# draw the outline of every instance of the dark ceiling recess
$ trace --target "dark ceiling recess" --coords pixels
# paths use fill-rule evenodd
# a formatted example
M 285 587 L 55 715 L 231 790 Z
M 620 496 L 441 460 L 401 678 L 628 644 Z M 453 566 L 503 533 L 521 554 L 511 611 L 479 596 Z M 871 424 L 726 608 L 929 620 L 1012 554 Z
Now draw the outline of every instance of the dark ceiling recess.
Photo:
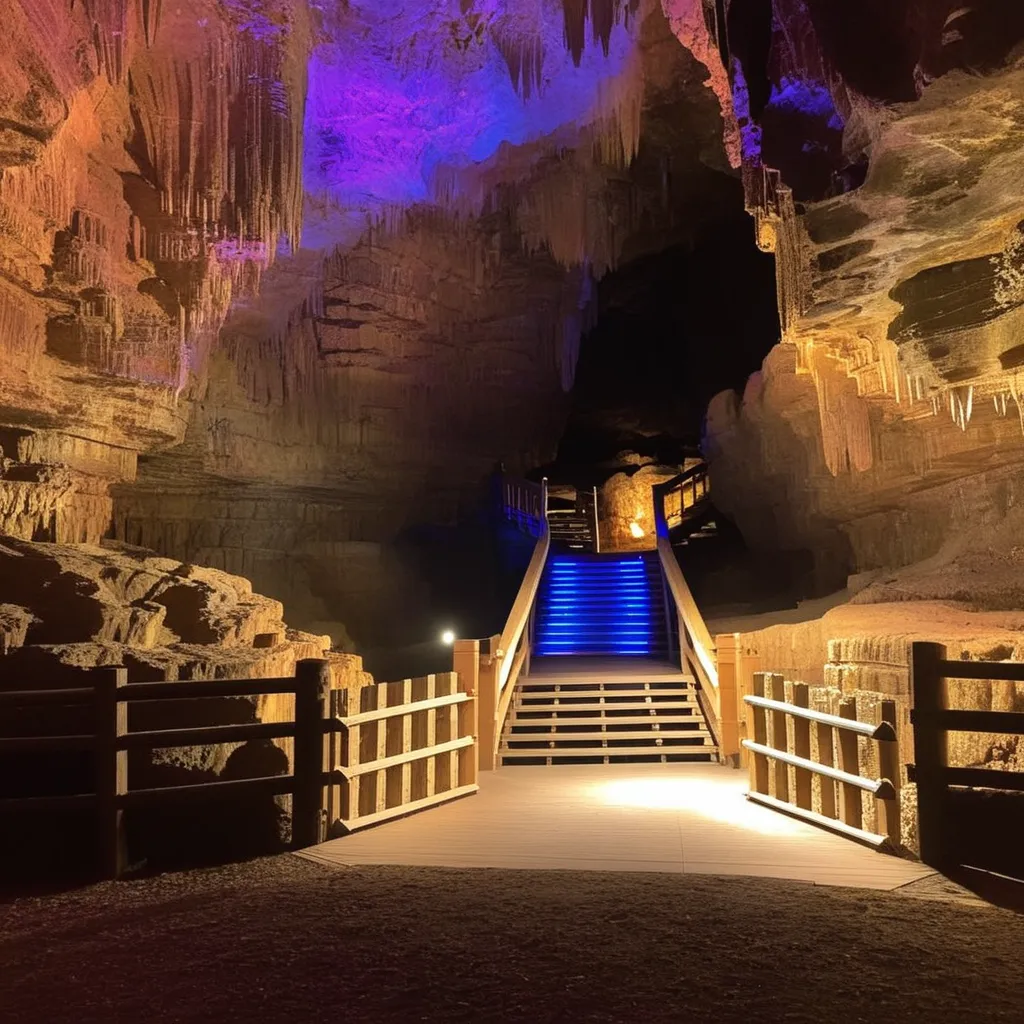
M 554 472 L 563 479 L 567 476 L 582 480 L 600 464 L 626 449 L 672 462 L 684 448 L 697 447 L 708 401 L 722 389 L 741 389 L 779 338 L 774 259 L 755 248 L 752 221 L 743 209 L 737 182 L 735 212 L 707 226 L 687 245 L 678 245 L 632 261 L 600 281 L 598 323 L 583 341 L 574 389 L 572 409 Z

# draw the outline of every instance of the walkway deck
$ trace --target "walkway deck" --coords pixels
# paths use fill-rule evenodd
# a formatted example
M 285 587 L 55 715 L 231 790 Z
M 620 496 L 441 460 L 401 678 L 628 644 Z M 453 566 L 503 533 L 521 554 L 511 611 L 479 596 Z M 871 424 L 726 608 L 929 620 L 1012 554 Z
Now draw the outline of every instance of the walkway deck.
M 489 868 L 640 871 L 773 877 L 830 885 L 889 890 L 935 873 L 925 866 L 880 853 L 746 801 L 746 773 L 714 764 L 625 765 L 510 767 L 482 775 L 480 793 L 429 811 L 329 842 L 303 852 L 301 856 L 338 865 L 400 865 Z

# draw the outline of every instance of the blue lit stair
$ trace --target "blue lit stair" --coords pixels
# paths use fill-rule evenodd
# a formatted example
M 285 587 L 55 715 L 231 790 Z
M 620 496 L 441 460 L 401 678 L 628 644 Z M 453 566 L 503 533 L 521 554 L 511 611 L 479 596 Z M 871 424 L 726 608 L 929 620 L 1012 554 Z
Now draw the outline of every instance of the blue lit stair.
M 660 568 L 655 552 L 623 555 L 593 555 L 553 554 L 549 559 L 537 596 L 533 640 L 533 656 L 631 656 L 668 659 L 669 655 L 669 638 Z

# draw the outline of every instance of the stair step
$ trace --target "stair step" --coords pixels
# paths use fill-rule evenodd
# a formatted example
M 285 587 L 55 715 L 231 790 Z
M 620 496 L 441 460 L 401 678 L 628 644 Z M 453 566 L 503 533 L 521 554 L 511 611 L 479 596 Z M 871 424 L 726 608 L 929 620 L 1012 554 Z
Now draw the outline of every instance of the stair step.
M 694 691 L 688 686 L 674 686 L 655 689 L 646 689 L 639 687 L 616 690 L 593 688 L 581 689 L 555 688 L 554 687 L 532 689 L 533 683 L 530 689 L 523 688 L 517 695 L 519 700 L 536 699 L 552 699 L 561 700 L 604 697 L 617 699 L 644 700 L 650 697 L 690 697 Z
M 533 743 L 540 744 L 589 741 L 673 740 L 710 740 L 710 734 L 705 728 L 680 731 L 638 730 L 609 731 L 595 730 L 572 733 L 533 732 L 521 733 L 510 733 L 505 737 L 503 748 L 512 744 Z
M 560 704 L 549 701 L 545 703 L 529 704 L 517 703 L 517 711 L 546 711 L 550 712 L 567 711 L 633 710 L 647 709 L 654 707 L 674 710 L 690 707 L 698 707 L 696 700 L 673 699 L 654 703 L 642 700 L 619 701 L 611 704 L 607 703 L 586 703 Z
M 611 748 L 600 746 L 595 747 L 532 749 L 501 749 L 500 755 L 503 760 L 546 759 L 555 760 L 585 758 L 609 758 L 662 757 L 685 758 L 706 761 L 717 755 L 717 745 L 706 745 L 698 747 L 664 747 L 650 746 L 616 747 Z
M 517 717 L 512 723 L 512 727 L 555 726 L 569 727 L 590 725 L 600 723 L 628 725 L 648 724 L 661 726 L 689 724 L 703 725 L 703 719 L 697 715 L 624 715 L 618 716 L 592 717 L 526 718 Z

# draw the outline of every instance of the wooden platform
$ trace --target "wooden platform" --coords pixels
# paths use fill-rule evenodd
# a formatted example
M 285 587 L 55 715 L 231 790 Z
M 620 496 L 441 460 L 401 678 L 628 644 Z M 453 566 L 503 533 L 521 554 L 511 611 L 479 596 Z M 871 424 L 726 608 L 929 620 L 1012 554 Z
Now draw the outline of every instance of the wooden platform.
M 724 766 L 699 764 L 510 767 L 481 775 L 480 794 L 308 849 L 299 855 L 338 865 L 403 865 L 495 868 L 642 871 L 774 877 L 830 885 L 890 890 L 935 873 L 925 866 L 882 854 L 746 801 L 746 774 Z

